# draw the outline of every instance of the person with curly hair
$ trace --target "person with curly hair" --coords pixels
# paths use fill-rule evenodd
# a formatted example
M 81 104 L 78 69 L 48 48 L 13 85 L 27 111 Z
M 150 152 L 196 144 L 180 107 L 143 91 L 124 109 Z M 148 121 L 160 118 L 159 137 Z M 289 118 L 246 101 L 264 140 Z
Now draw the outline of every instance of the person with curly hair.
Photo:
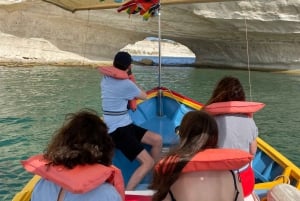
M 86 109 L 72 114 L 68 114 L 62 127 L 55 132 L 44 152 L 43 156 L 37 161 L 47 161 L 44 169 L 41 169 L 42 165 L 37 166 L 36 168 L 41 170 L 37 172 L 39 173 L 43 171 L 42 177 L 35 186 L 32 194 L 31 201 L 56 201 L 61 200 L 84 201 L 94 201 L 98 200 L 105 201 L 121 201 L 122 197 L 111 182 L 107 180 L 84 193 L 72 192 L 63 187 L 68 187 L 67 174 L 73 171 L 76 173 L 68 179 L 74 179 L 74 183 L 80 183 L 82 178 L 89 177 L 87 173 L 94 171 L 94 168 L 100 168 L 98 173 L 94 176 L 100 178 L 101 176 L 101 170 L 104 169 L 106 174 L 112 164 L 114 145 L 112 140 L 108 134 L 108 129 L 105 123 L 100 118 L 96 112 L 91 110 Z M 76 179 L 80 173 L 85 168 L 91 168 L 86 170 L 86 174 L 81 178 Z M 34 160 L 29 163 L 33 166 L 38 162 Z M 61 178 L 59 176 L 54 177 L 56 173 L 66 176 Z M 89 186 L 91 181 L 87 181 L 87 185 L 83 185 L 83 188 Z M 75 190 L 78 187 L 78 186 L 74 186 Z M 85 190 L 76 190 L 80 192 Z

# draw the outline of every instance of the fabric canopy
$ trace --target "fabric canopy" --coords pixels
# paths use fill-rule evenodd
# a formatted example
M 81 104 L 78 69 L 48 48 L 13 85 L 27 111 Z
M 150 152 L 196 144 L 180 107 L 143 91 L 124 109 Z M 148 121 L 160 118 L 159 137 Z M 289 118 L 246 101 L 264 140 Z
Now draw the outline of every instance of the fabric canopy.
M 69 11 L 74 12 L 78 10 L 99 9 L 103 9 L 116 8 L 120 6 L 124 3 L 128 1 L 128 0 L 125 1 L 121 0 L 43 0 L 45 1 L 56 5 Z M 167 4 L 176 4 L 195 3 L 201 3 L 216 2 L 235 1 L 239 1 L 237 0 L 161 0 L 160 2 L 162 5 Z

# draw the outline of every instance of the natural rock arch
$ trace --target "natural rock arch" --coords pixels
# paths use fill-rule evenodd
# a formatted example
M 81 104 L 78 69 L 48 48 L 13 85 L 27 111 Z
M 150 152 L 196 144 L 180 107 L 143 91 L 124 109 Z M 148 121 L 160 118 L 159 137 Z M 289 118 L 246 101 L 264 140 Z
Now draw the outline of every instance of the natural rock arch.
M 299 57 L 300 47 L 299 12 L 300 4 L 299 0 L 292 0 L 284 3 L 270 0 L 245 2 L 244 1 L 210 4 L 187 4 L 164 6 L 162 10 L 161 24 L 163 37 L 176 41 L 189 47 L 196 55 L 196 65 L 225 66 L 247 68 L 247 61 L 245 33 L 245 17 L 247 17 L 250 64 L 252 68 L 261 68 L 266 70 L 283 69 L 299 69 L 300 63 Z M 7 54 L 13 61 L 14 51 L 8 52 L 16 44 L 8 45 L 6 41 L 7 37 L 16 37 L 18 41 L 29 40 L 28 44 L 32 41 L 31 38 L 37 38 L 44 44 L 48 43 L 48 47 L 54 47 L 58 51 L 68 52 L 67 56 L 74 55 L 68 59 L 76 64 L 76 57 L 86 57 L 94 62 L 105 59 L 111 60 L 116 51 L 129 44 L 157 34 L 157 19 L 153 18 L 146 22 L 142 20 L 140 16 L 129 16 L 125 13 L 116 13 L 116 9 L 69 12 L 42 1 L 37 0 L 14 5 L 0 6 L 0 25 L 2 33 L 0 50 L 1 61 L 5 61 Z M 55 57 L 59 58 L 62 52 L 54 56 L 41 59 L 52 60 L 55 64 Z M 51 49 L 43 50 L 45 54 L 41 53 L 35 55 L 43 55 L 51 53 Z M 23 57 L 30 59 L 31 55 L 27 56 L 28 50 L 23 51 Z M 31 60 L 37 60 L 35 56 Z

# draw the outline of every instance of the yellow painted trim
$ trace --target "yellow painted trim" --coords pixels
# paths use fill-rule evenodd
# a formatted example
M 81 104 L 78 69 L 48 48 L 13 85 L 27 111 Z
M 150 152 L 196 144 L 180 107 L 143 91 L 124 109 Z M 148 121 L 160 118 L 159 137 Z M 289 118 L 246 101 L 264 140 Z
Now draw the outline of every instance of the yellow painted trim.
M 17 193 L 14 197 L 12 201 L 30 201 L 32 192 L 36 183 L 39 181 L 40 177 L 41 176 L 34 175 L 32 178 L 21 191 Z
M 163 91 L 163 96 L 165 96 L 173 99 L 179 102 L 192 108 L 196 110 L 200 110 L 202 107 L 202 106 L 192 101 L 188 100 L 183 97 L 177 96 L 177 95 L 172 93 L 168 91 Z M 149 93 L 147 96 L 148 99 L 155 97 L 156 97 L 158 92 L 156 91 Z M 139 104 L 147 100 L 139 100 L 141 99 L 137 100 L 137 104 Z
M 265 153 L 273 160 L 277 162 L 280 166 L 284 168 L 284 170 L 281 175 L 276 182 L 283 183 L 287 183 L 287 178 L 291 179 L 295 179 L 297 182 L 295 186 L 296 188 L 300 190 L 300 169 L 288 159 L 259 137 L 257 140 L 258 147 Z M 260 189 L 264 187 L 269 187 L 269 188 L 273 187 L 274 182 L 269 182 L 265 184 L 257 184 L 255 185 L 255 189 Z
M 276 185 L 279 184 L 280 184 L 284 183 L 279 180 L 274 180 L 276 181 L 268 182 L 260 183 L 255 185 L 255 189 L 258 190 L 270 189 Z
M 165 92 L 167 93 L 164 93 L 164 97 L 165 96 L 172 98 L 181 103 L 183 103 L 183 104 L 188 106 L 196 110 L 200 110 L 202 107 L 202 106 L 195 103 L 184 98 L 177 96 L 176 95 L 169 92 Z

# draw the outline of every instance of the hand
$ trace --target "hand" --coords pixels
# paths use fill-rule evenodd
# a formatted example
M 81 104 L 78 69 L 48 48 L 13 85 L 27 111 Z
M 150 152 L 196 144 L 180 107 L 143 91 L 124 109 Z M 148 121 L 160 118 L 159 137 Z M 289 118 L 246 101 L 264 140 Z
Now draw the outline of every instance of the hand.
M 128 75 L 132 75 L 132 72 L 130 67 L 127 72 Z

